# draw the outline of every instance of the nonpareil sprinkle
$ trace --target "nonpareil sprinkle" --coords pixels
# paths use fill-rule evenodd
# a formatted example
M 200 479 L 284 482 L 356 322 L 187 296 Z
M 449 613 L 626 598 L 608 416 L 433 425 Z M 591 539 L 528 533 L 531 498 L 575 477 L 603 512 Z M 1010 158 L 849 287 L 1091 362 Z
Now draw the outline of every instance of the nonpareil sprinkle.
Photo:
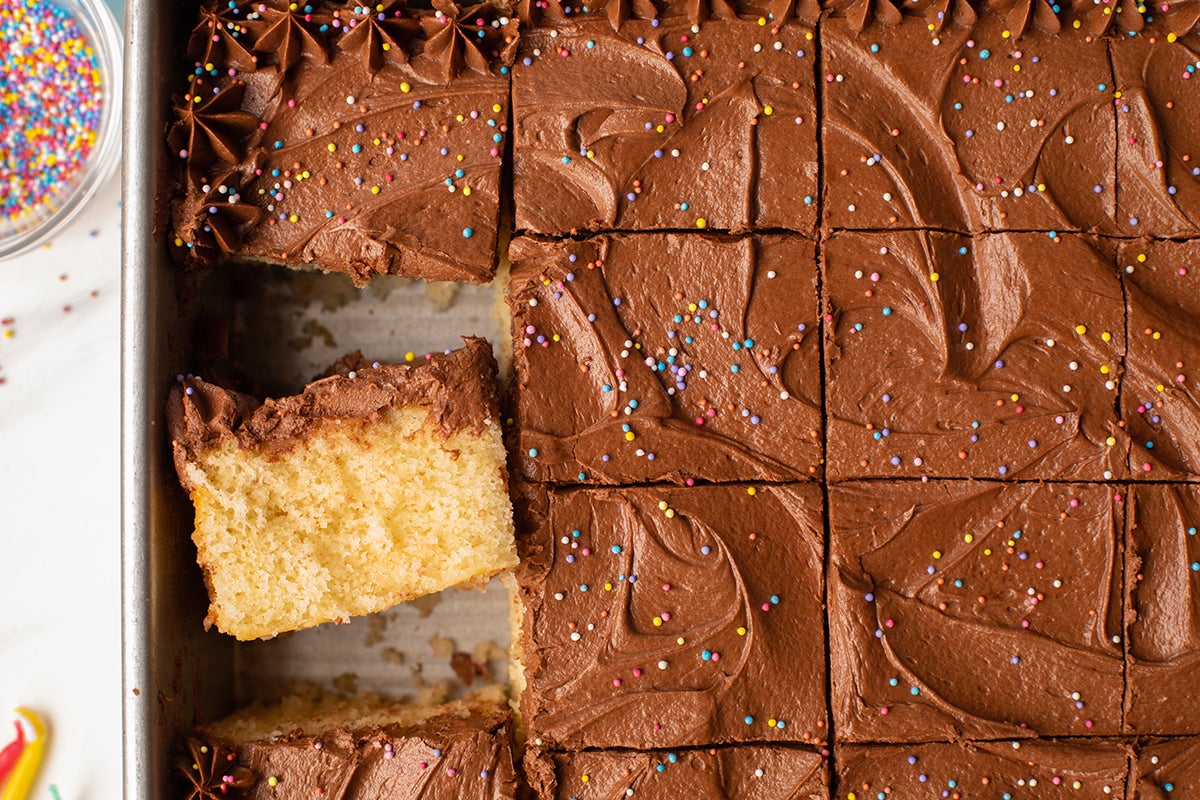
M 0 201 L 0 218 L 14 223 L 29 214 L 58 207 L 67 187 L 77 181 L 95 143 L 102 113 L 102 80 L 95 50 L 70 13 L 49 0 L 0 0 Z

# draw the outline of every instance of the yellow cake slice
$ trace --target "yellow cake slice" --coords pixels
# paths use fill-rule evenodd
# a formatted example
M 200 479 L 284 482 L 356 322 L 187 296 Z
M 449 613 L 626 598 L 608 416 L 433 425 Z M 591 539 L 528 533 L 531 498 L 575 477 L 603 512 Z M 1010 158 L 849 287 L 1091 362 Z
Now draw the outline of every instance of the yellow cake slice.
M 517 563 L 498 406 L 495 359 L 487 341 L 469 337 L 461 349 L 397 365 L 369 361 L 353 353 L 297 395 L 262 402 L 191 376 L 183 379 L 170 395 L 168 415 L 177 472 L 196 509 L 194 539 L 209 591 L 210 607 L 204 623 L 244 641 L 383 610 L 403 601 L 465 583 L 481 583 Z
M 280 800 L 331 796 L 348 800 L 387 798 L 514 800 L 517 790 L 509 712 L 501 690 L 490 690 L 440 705 L 389 704 L 367 695 L 346 700 L 323 696 L 290 696 L 275 704 L 252 706 L 220 721 L 197 728 L 188 736 L 177 765 L 196 796 Z

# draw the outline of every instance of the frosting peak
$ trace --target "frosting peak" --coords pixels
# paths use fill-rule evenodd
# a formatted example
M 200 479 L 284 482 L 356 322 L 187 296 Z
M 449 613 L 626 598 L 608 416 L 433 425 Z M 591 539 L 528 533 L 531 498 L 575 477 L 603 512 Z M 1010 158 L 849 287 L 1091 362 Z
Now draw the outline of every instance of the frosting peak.
M 252 51 L 254 47 L 254 37 L 238 4 L 219 6 L 207 3 L 201 10 L 199 23 L 194 28 L 188 47 L 189 56 L 203 67 L 224 63 L 241 70 L 254 69 L 257 60 Z
M 434 0 L 435 15 L 423 17 L 420 22 L 426 36 L 425 54 L 438 62 L 443 79 L 447 82 L 468 68 L 482 75 L 490 74 L 491 60 L 509 57 L 516 45 L 516 23 L 503 16 L 499 7 L 490 3 L 461 8 L 451 0 Z
M 286 73 L 305 56 L 321 64 L 328 63 L 328 53 L 325 45 L 306 27 L 314 21 L 313 13 L 305 10 L 293 10 L 289 4 L 279 3 L 281 7 L 269 5 L 262 6 L 261 14 L 267 25 L 255 45 L 255 52 L 276 56 L 276 70 Z
M 1031 25 L 1047 33 L 1058 33 L 1061 29 L 1060 20 L 1046 0 L 991 0 L 993 7 L 1005 17 L 1013 35 L 1020 38 Z
M 403 64 L 408 62 L 413 42 L 421 29 L 420 23 L 413 17 L 406 14 L 406 5 L 402 0 L 393 1 L 374 8 L 362 7 L 362 13 L 354 15 L 346 26 L 346 30 L 338 42 L 338 47 L 341 51 L 358 53 L 369 71 L 374 74 L 389 60 Z
M 190 185 L 199 187 L 202 196 L 195 207 L 192 219 L 182 227 L 181 233 L 186 234 L 191 246 L 189 255 L 193 258 L 211 258 L 213 250 L 225 253 L 234 253 L 244 234 L 262 218 L 262 211 L 252 204 L 241 202 L 241 185 L 236 172 L 228 171 L 211 180 L 196 176 L 196 170 L 191 168 L 192 176 L 189 180 Z
M 236 753 L 231 749 L 221 744 L 204 742 L 190 736 L 187 741 L 187 754 L 179 759 L 178 766 L 192 786 L 187 800 L 224 800 L 243 796 L 241 790 L 253 788 L 257 782 L 257 775 L 251 770 L 238 764 Z
M 846 0 L 846 2 L 834 3 L 834 11 L 840 11 L 856 32 L 862 32 L 875 21 L 888 25 L 898 25 L 902 20 L 902 14 L 899 8 L 890 0 Z
M 207 166 L 218 160 L 233 166 L 246 155 L 245 144 L 258 129 L 258 120 L 254 115 L 242 110 L 245 86 L 242 82 L 234 82 L 224 87 L 211 87 L 202 79 L 194 82 L 190 91 L 175 108 L 177 119 L 168 136 L 171 147 L 181 158 L 185 158 L 194 166 Z

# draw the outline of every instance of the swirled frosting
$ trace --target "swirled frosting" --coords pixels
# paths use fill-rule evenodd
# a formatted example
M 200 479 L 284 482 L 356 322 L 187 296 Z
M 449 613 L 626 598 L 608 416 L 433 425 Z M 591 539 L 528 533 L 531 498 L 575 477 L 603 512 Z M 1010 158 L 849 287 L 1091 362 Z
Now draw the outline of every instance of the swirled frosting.
M 186 241 L 194 258 L 216 260 L 236 251 L 243 237 L 261 221 L 263 215 L 261 210 L 242 195 L 245 190 L 241 183 L 241 176 L 231 171 L 220 172 L 210 179 L 198 170 L 189 170 L 187 180 L 187 194 L 184 201 L 174 207 L 175 245 L 181 248 Z
M 623 797 L 634 797 L 638 800 L 677 800 L 681 798 L 737 798 L 741 800 L 824 800 L 829 797 L 828 763 L 817 753 L 804 750 L 767 746 L 731 746 L 704 750 L 629 752 L 587 752 L 575 754 L 546 754 L 526 759 L 527 774 L 537 796 L 545 799 L 608 800 Z
M 732 16 L 738 4 L 691 2 L 670 5 L 659 20 L 579 14 L 524 31 L 513 80 L 515 228 L 533 232 L 558 234 L 581 230 L 714 229 L 735 231 L 772 227 L 811 233 L 816 227 L 817 173 L 814 28 L 798 20 L 768 22 L 766 15 Z
M 403 64 L 408 62 L 415 39 L 421 29 L 420 21 L 406 12 L 404 0 L 392 0 L 374 7 L 361 7 L 345 23 L 346 29 L 337 44 L 341 50 L 353 53 L 364 62 L 372 73 L 378 72 L 388 60 Z
M 1134 486 L 1130 514 L 1127 573 L 1129 614 L 1128 643 L 1130 662 L 1128 669 L 1129 701 L 1127 725 L 1133 733 L 1171 735 L 1200 735 L 1200 684 L 1195 680 L 1200 668 L 1200 486 L 1157 484 Z
M 839 740 L 853 742 L 904 742 L 1120 734 L 1123 684 L 1121 531 L 1124 523 L 1124 495 L 1104 486 L 1077 484 L 1011 484 L 935 481 L 928 483 L 850 483 L 830 487 L 830 635 L 834 729 Z
M 735 239 L 687 234 L 632 234 L 603 236 L 576 242 L 543 242 L 521 237 L 509 247 L 513 265 L 509 298 L 513 314 L 518 467 L 528 478 L 563 483 L 614 483 L 808 479 L 820 475 L 820 368 L 813 243 L 797 236 L 758 236 Z
M 1116 105 L 1118 128 L 1118 229 L 1125 234 L 1164 237 L 1194 237 L 1200 234 L 1200 124 L 1200 90 L 1195 87 L 1200 78 L 1200 30 L 1195 25 L 1194 16 L 1200 13 L 1200 2 L 1182 9 L 1193 12 L 1183 19 L 1183 12 L 1158 18 L 1138 37 L 1122 36 L 1111 44 L 1117 87 L 1122 94 Z
M 567 749 L 610 747 L 645 749 L 741 742 L 817 742 L 827 739 L 822 608 L 821 492 L 814 484 L 786 486 L 729 485 L 682 488 L 554 491 L 527 515 L 518 580 L 525 613 L 521 648 L 526 681 L 521 707 L 529 744 L 536 748 Z
M 1130 442 L 1118 419 L 1117 404 L 1125 346 L 1124 299 L 1110 247 L 1087 236 L 1014 233 L 975 236 L 911 231 L 890 233 L 838 232 L 825 243 L 823 284 L 826 307 L 826 395 L 829 475 L 837 479 L 860 477 L 916 477 L 1107 480 L 1126 476 Z
M 253 115 L 241 110 L 246 86 L 239 82 L 209 88 L 206 81 L 199 79 L 194 83 L 190 102 L 176 108 L 177 121 L 169 132 L 168 141 L 171 147 L 194 168 L 204 168 L 217 161 L 232 165 L 245 157 L 248 144 L 258 131 L 258 119 Z
M 495 271 L 502 157 L 507 130 L 508 70 L 516 43 L 516 25 L 498 5 L 460 7 L 444 1 L 433 11 L 409 12 L 397 1 L 369 9 L 358 3 L 289 4 L 280 0 L 228 4 L 207 0 L 188 48 L 194 66 L 186 93 L 176 101 L 178 122 L 169 135 L 171 151 L 180 166 L 181 188 L 174 205 L 174 251 L 189 266 L 206 267 L 226 257 L 312 266 L 347 273 L 360 285 L 378 273 L 477 282 L 490 280 Z M 226 173 L 237 174 L 242 201 L 258 209 L 262 218 L 242 227 L 216 251 L 196 236 L 197 186 Z
M 965 799 L 1003 797 L 1026 800 L 1106 800 L 1123 797 L 1129 772 L 1130 748 L 1117 742 L 1025 741 L 964 744 L 933 744 L 880 747 L 846 747 L 838 753 L 838 771 L 841 786 L 853 787 L 858 797 L 960 797 Z
M 179 759 L 179 769 L 193 788 L 190 800 L 308 800 L 314 796 L 329 800 L 371 800 L 382 797 L 400 797 L 421 800 L 476 798 L 483 800 L 513 800 L 517 793 L 507 710 L 465 707 L 450 703 L 443 712 L 414 723 L 387 721 L 375 713 L 358 725 L 340 724 L 329 729 L 307 730 L 303 726 L 320 723 L 321 717 L 297 723 L 298 727 L 263 735 L 240 736 L 240 729 L 221 725 L 200 728 L 189 737 L 187 753 Z
M 933 6 L 922 6 L 923 13 L 907 13 L 895 24 L 835 16 L 822 25 L 824 203 L 824 224 L 839 228 L 873 229 L 926 227 L 965 232 L 990 230 L 1115 231 L 1115 141 L 1114 82 L 1106 44 L 1074 29 L 1069 13 L 1060 33 L 1048 32 L 1059 20 L 1037 0 L 979 14 L 947 14 Z
M 1146 800 L 1170 800 L 1174 797 L 1187 796 L 1200 792 L 1200 739 L 1186 739 L 1147 741 L 1138 748 L 1136 783 L 1136 797 Z
M 1130 471 L 1134 478 L 1200 481 L 1200 401 L 1196 398 L 1200 376 L 1194 372 L 1200 357 L 1200 242 L 1184 242 L 1140 240 L 1123 243 L 1118 254 L 1127 294 L 1129 342 L 1125 376 L 1121 393 L 1122 415 L 1132 440 Z

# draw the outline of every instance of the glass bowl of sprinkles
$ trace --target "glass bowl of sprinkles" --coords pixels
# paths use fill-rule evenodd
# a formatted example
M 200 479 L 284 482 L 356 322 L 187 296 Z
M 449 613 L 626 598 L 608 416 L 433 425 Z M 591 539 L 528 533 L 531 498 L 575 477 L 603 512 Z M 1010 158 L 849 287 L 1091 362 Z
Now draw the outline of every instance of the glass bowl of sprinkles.
M 120 157 L 121 124 L 120 97 L 122 37 L 114 16 L 102 0 L 0 0 L 0 261 L 41 244 L 70 221 L 84 207 L 115 169 Z

